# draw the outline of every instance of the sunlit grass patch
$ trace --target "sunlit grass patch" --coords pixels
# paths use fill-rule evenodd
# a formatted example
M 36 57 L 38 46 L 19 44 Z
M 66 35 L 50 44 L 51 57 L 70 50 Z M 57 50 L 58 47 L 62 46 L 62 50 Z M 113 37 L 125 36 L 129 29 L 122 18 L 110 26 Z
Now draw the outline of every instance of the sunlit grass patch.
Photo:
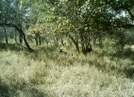
M 73 55 L 67 55 L 59 53 L 57 47 L 42 47 L 41 49 L 37 47 L 35 47 L 37 50 L 37 56 L 36 54 L 24 51 L 18 51 L 20 52 L 8 50 L 6 51 L 2 51 L 0 55 L 0 63 L 1 61 L 0 69 L 0 73 L 1 83 L 0 87 L 5 87 L 7 88 L 3 88 L 2 92 L 5 92 L 1 95 L 9 95 L 19 97 L 116 97 L 114 96 L 121 97 L 130 97 L 134 95 L 133 92 L 134 87 L 133 76 L 133 61 L 129 58 L 123 59 L 125 58 L 120 58 L 117 56 L 114 57 L 109 54 L 113 52 L 111 48 L 108 55 L 107 53 L 106 55 L 106 49 L 101 50 L 97 48 L 92 52 L 85 56 L 82 54 L 73 53 Z M 70 48 L 67 50 L 71 52 Z M 128 75 L 129 77 L 126 76 Z M 7 90 L 8 92 L 5 91 Z

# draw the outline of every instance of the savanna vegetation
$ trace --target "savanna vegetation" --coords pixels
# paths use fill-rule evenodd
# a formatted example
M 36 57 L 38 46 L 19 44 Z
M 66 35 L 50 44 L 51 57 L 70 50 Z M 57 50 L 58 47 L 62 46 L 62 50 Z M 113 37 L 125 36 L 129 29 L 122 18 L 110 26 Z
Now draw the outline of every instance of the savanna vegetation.
M 0 5 L 0 74 L 0 97 L 134 97 L 134 0 L 1 0 Z

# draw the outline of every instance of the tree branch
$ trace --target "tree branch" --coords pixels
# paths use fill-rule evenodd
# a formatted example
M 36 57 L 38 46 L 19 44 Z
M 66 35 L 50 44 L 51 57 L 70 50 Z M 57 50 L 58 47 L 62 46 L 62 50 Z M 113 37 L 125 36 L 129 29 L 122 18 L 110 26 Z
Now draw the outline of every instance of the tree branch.
M 134 28 L 134 25 L 132 24 L 126 24 L 126 25 L 114 26 L 115 27 L 120 27 L 128 29 L 133 28 Z
M 6 26 L 15 28 L 19 33 L 21 35 L 22 35 L 26 46 L 28 50 L 28 51 L 33 52 L 37 52 L 31 48 L 26 39 L 25 34 L 22 29 L 21 29 L 17 26 L 14 24 L 1 23 L 0 22 L 0 26 Z

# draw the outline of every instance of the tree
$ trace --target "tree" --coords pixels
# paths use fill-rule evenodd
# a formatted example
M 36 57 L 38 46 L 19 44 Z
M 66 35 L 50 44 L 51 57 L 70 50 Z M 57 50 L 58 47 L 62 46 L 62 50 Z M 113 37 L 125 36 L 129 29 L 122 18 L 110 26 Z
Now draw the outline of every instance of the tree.
M 86 55 L 89 51 L 91 51 L 92 46 L 91 45 L 91 41 L 92 41 L 97 38 L 99 39 L 100 47 L 102 44 L 102 38 L 108 35 L 109 37 L 112 33 L 112 36 L 118 37 L 122 38 L 122 35 L 125 35 L 127 38 L 126 34 L 122 34 L 125 32 L 120 32 L 120 29 L 124 29 L 125 31 L 134 27 L 133 22 L 133 17 L 134 7 L 133 5 L 134 1 L 130 0 L 131 1 L 125 0 L 112 1 L 110 0 L 83 0 L 76 0 L 72 1 L 68 0 L 69 1 L 58 1 L 55 3 L 55 14 L 56 16 L 65 17 L 71 21 L 70 23 L 75 27 L 75 33 L 76 37 L 78 35 L 77 39 L 73 36 L 71 36 L 72 32 L 69 32 L 69 36 L 75 45 L 78 52 L 81 48 L 82 53 Z M 120 36 L 117 36 L 116 32 L 120 34 Z M 118 40 L 119 40 L 119 38 L 115 38 Z M 122 43 L 125 44 L 125 43 L 126 42 Z
M 26 11 L 22 9 L 21 1 L 17 0 L 2 0 L 0 4 L 1 5 L 0 8 L 0 18 L 1 16 L 0 26 L 6 26 L 15 28 L 19 33 L 20 37 L 20 43 L 22 43 L 22 39 L 23 39 L 28 50 L 32 52 L 34 51 L 29 45 L 26 39 L 25 34 L 23 30 L 23 20 L 25 16 L 26 13 L 23 13 Z
M 129 30 L 133 30 L 134 26 L 134 1 L 132 0 L 113 0 L 115 1 L 109 0 L 56 0 L 6 0 L 8 1 L 3 0 L 0 5 L 2 6 L 0 10 L 0 16 L 3 20 L 0 20 L 0 25 L 10 26 L 13 27 L 19 31 L 20 37 L 20 42 L 22 42 L 22 37 L 25 42 L 26 46 L 30 49 L 28 44 L 25 38 L 25 34 L 24 31 L 32 30 L 31 33 L 33 33 L 34 31 L 35 36 L 36 44 L 39 44 L 40 38 L 41 34 L 44 34 L 48 32 L 53 33 L 59 34 L 62 36 L 67 36 L 71 39 L 75 46 L 77 51 L 81 52 L 85 55 L 90 52 L 92 51 L 92 41 L 96 41 L 98 38 L 100 47 L 102 48 L 103 44 L 102 45 L 102 40 L 104 37 L 108 37 L 113 38 L 123 47 L 130 42 L 129 39 L 133 40 L 129 37 L 128 39 L 128 36 L 133 36 L 131 31 Z M 35 25 L 37 30 L 34 29 Z M 131 42 L 132 45 L 134 43 L 132 42 Z M 49 29 L 45 28 L 48 27 Z M 44 30 L 39 30 L 42 29 Z

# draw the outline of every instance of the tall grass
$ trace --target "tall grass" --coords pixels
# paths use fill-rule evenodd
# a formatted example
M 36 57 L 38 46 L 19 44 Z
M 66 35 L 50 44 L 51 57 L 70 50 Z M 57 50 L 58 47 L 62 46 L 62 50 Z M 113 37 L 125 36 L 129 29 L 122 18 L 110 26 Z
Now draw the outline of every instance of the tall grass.
M 0 97 L 133 97 L 134 95 L 134 76 L 133 78 L 134 70 L 134 63 L 132 59 L 133 55 L 131 58 L 129 57 L 123 57 L 124 53 L 121 57 L 117 56 L 117 53 L 111 48 L 109 48 L 108 52 L 106 48 L 100 49 L 96 47 L 94 47 L 94 51 L 89 54 L 85 56 L 81 54 L 73 53 L 73 55 L 68 55 L 60 54 L 57 47 L 53 46 L 55 47 L 50 46 L 46 47 L 40 46 L 42 47 L 36 48 L 37 50 L 38 55 L 24 51 L 24 50 L 19 51 L 7 50 L 1 50 L 0 59 Z

